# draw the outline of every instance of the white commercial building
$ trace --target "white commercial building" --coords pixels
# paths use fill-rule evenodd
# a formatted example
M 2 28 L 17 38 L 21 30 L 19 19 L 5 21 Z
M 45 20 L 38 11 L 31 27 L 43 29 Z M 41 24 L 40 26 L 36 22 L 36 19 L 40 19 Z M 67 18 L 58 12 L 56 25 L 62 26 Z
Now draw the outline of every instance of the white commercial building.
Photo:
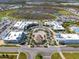
M 54 30 L 65 30 L 63 26 L 59 23 L 55 21 L 51 22 L 53 21 L 49 22 L 46 22 L 43 24 L 47 25 L 52 26 Z
M 34 21 L 28 21 L 22 22 L 24 21 L 20 21 L 16 22 L 14 26 L 13 27 L 13 28 L 18 29 L 22 29 L 22 31 L 25 27 L 26 26 L 30 25 L 28 24 L 34 24 L 32 23 L 38 24 L 38 22 Z
M 7 35 L 5 36 L 4 41 L 7 43 L 20 43 L 24 40 L 25 36 L 26 35 L 22 32 L 24 31 L 17 31 L 19 32 L 13 31 L 12 31 Z
M 77 34 L 59 34 L 59 33 L 55 35 L 54 38 L 61 43 L 70 44 L 78 44 L 79 42 L 79 35 Z
M 16 22 L 16 24 L 12 27 L 16 28 L 19 28 L 21 26 L 22 22 L 23 21 L 20 21 Z

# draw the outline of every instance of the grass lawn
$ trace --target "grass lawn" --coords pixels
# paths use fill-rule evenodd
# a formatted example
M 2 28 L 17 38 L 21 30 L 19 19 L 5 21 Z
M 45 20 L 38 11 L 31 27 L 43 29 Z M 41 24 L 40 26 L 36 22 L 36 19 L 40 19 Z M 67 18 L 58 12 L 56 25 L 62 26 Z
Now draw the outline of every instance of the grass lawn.
M 52 14 L 48 14 L 48 16 L 52 18 L 54 20 L 58 17 Z
M 35 58 L 36 59 L 43 59 L 43 56 L 41 54 L 37 54 Z
M 7 10 L 3 11 L 0 11 L 0 19 L 1 21 L 2 17 L 5 17 L 9 15 L 10 14 L 14 13 L 16 10 Z
M 19 56 L 19 59 L 27 59 L 27 55 L 25 53 L 21 52 Z
M 58 13 L 61 14 L 69 16 L 67 15 L 74 15 L 70 12 L 65 10 L 59 10 Z
M 9 14 L 9 16 L 17 19 L 29 19 L 42 20 L 47 19 L 51 19 L 55 20 L 57 17 L 55 15 L 46 13 L 45 14 L 41 13 L 39 14 L 33 13 L 35 14 L 30 13 L 26 13 L 27 12 L 21 11 L 25 13 L 18 12 L 16 12 Z
M 18 52 L 0 52 L 0 54 L 18 54 Z
M 1 54 L 0 59 L 17 59 L 17 55 L 13 55 L 3 56 Z
M 79 59 L 79 53 L 63 53 L 66 59 Z
M 13 45 L 0 45 L 0 47 L 19 47 L 21 46 Z
M 0 52 L 0 59 L 16 59 L 17 57 L 17 55 L 15 55 L 19 53 L 17 52 Z M 14 55 L 11 54 L 16 54 Z M 11 55 L 8 55 L 9 54 Z
M 79 48 L 79 44 L 69 44 L 66 46 L 70 47 Z
M 61 59 L 60 55 L 58 53 L 54 53 L 53 55 L 52 53 L 51 59 Z

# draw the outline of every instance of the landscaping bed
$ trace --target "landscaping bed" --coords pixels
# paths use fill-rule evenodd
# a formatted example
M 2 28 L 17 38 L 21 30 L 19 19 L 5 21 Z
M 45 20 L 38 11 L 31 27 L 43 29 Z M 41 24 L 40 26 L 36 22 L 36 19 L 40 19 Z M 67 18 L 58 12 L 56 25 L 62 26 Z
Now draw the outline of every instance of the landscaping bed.
M 25 53 L 21 52 L 19 56 L 19 59 L 27 59 L 27 55 Z
M 51 57 L 51 59 L 61 59 L 60 55 L 57 53 L 53 53 Z

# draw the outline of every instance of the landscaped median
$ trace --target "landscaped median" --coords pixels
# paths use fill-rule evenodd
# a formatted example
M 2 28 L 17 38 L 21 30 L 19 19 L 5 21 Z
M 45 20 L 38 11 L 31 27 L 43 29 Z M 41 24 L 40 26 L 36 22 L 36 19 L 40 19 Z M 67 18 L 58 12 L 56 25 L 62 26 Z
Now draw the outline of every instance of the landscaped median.
M 60 55 L 58 54 L 60 53 L 53 53 L 51 57 L 51 59 L 61 59 Z
M 27 59 L 27 55 L 25 53 L 21 52 L 19 55 L 19 59 Z
M 43 56 L 41 54 L 37 54 L 35 57 L 35 59 L 43 59 Z

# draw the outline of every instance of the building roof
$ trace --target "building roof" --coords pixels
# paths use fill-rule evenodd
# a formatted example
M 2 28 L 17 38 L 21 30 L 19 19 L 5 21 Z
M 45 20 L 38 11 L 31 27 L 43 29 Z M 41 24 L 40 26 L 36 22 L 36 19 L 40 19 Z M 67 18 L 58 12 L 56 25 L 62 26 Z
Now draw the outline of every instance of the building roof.
M 19 22 L 15 22 L 17 23 L 13 26 L 16 27 L 18 28 L 22 23 L 22 21 L 17 21 Z
M 20 39 L 21 36 L 23 32 L 22 31 L 16 32 L 17 31 L 13 31 L 9 33 L 4 39 L 5 40 L 16 40 Z
M 57 22 L 53 22 L 54 26 L 53 27 L 54 30 L 64 30 L 64 28 L 61 24 Z
M 77 34 L 57 34 L 55 37 L 56 39 L 61 40 L 79 40 L 79 35 Z
M 24 22 L 17 28 L 22 29 L 24 29 L 25 25 L 26 27 L 26 22 Z
M 24 29 L 24 27 L 30 24 L 35 23 L 37 24 L 38 22 L 33 21 L 29 21 L 21 22 L 23 21 L 18 21 L 14 26 L 14 28 L 23 29 Z
M 45 22 L 46 25 L 50 25 L 54 27 L 52 28 L 55 30 L 64 30 L 64 28 L 61 24 L 56 21 L 52 21 L 54 22 Z
M 64 27 L 60 25 L 56 25 L 52 27 L 54 28 L 52 29 L 57 30 L 64 30 Z

